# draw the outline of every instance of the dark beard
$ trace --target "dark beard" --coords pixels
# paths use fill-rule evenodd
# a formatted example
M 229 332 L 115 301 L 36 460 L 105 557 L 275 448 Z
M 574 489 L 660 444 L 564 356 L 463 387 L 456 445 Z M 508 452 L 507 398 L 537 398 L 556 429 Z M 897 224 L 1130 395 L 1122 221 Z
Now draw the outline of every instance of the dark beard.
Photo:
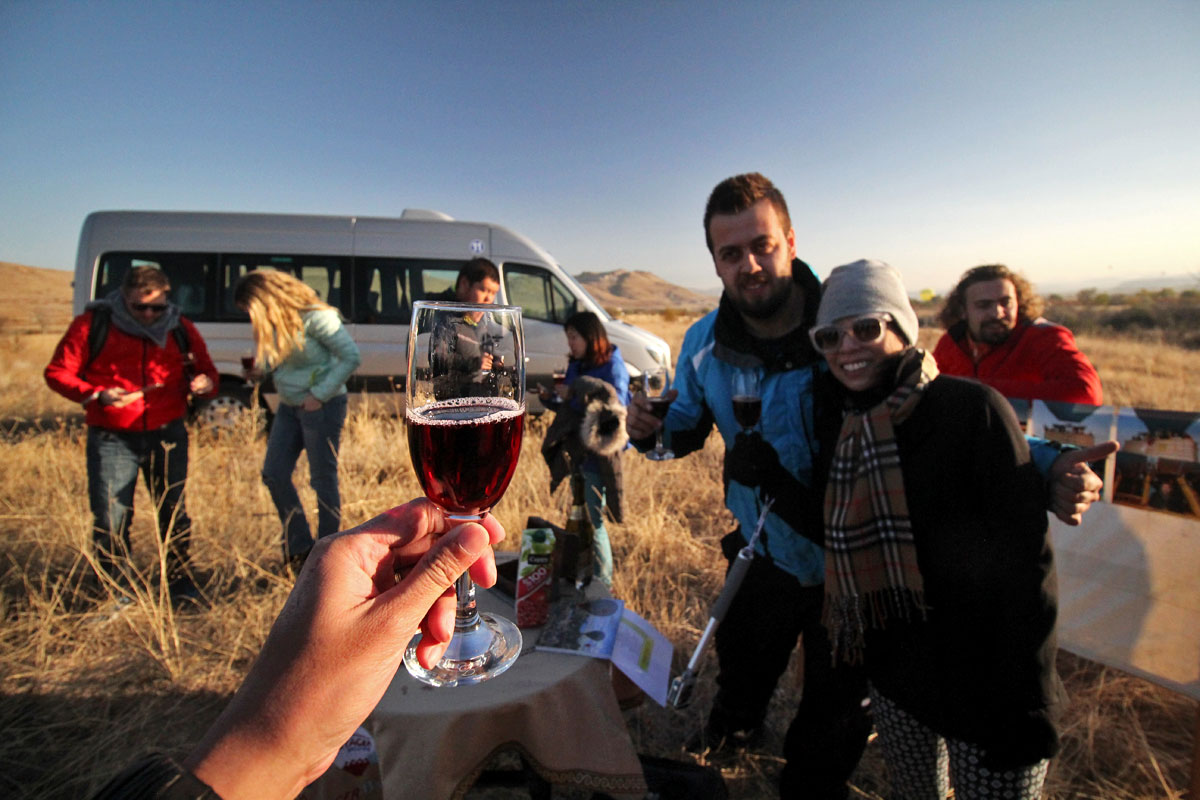
M 770 319 L 784 307 L 790 298 L 794 285 L 789 281 L 777 291 L 772 293 L 757 303 L 747 303 L 739 296 L 729 295 L 730 300 L 738 311 L 746 317 L 754 319 Z
M 997 346 L 1002 344 L 1008 339 L 1011 334 L 1013 329 L 994 324 L 989 324 L 980 327 L 979 335 L 973 337 L 978 342 L 992 346 Z

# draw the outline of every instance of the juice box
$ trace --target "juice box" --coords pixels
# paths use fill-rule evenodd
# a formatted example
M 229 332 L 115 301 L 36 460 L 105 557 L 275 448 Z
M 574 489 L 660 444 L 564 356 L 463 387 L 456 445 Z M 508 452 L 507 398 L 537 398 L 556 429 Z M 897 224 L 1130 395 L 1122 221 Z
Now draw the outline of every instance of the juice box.
M 544 624 L 548 616 L 550 591 L 553 579 L 552 562 L 554 547 L 554 532 L 548 528 L 527 529 L 523 532 L 518 564 L 515 606 L 518 627 L 532 627 Z

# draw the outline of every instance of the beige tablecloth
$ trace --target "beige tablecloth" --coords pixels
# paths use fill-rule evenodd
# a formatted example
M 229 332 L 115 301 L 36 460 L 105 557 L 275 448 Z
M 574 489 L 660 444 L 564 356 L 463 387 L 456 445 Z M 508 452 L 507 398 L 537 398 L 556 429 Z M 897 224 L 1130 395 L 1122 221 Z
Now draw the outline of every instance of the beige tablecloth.
M 524 651 L 514 666 L 501 676 L 478 685 L 436 689 L 417 682 L 402 668 L 363 727 L 374 738 L 380 786 L 368 785 L 364 794 L 390 800 L 436 800 L 462 797 L 495 754 L 506 749 L 518 751 L 543 778 L 555 784 L 583 787 L 615 796 L 642 797 L 646 791 L 642 770 L 611 687 L 608 661 L 581 656 L 533 651 L 538 629 L 524 629 Z M 346 775 L 336 775 L 337 765 L 304 792 L 304 797 L 327 800 L 346 794 Z M 479 609 L 513 617 L 510 600 L 483 590 L 478 594 Z M 375 764 L 364 776 L 370 785 Z

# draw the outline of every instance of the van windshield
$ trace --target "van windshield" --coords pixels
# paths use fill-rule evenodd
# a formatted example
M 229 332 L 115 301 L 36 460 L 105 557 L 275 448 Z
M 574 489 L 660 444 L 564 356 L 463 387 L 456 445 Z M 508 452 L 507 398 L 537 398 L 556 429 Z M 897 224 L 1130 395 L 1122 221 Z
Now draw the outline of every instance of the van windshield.
M 523 318 L 561 324 L 580 309 L 576 294 L 559 278 L 541 267 L 509 262 L 504 265 L 503 274 L 507 303 L 521 306 Z

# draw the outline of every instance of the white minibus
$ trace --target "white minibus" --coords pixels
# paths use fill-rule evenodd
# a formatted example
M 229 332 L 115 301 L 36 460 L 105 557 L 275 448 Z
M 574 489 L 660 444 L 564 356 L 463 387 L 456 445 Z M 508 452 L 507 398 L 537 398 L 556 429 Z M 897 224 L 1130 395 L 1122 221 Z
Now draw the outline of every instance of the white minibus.
M 253 347 L 248 317 L 233 305 L 233 290 L 239 278 L 254 269 L 271 268 L 287 271 L 313 287 L 322 299 L 339 309 L 364 358 L 349 385 L 351 392 L 392 392 L 403 385 L 406 337 L 413 302 L 453 287 L 462 264 L 478 255 L 492 260 L 502 273 L 498 302 L 522 306 L 527 354 L 527 384 L 551 383 L 553 371 L 566 367 L 565 319 L 578 311 L 591 310 L 602 319 L 612 342 L 619 346 L 634 378 L 653 366 L 670 366 L 670 348 L 661 338 L 612 317 L 538 245 L 521 235 L 496 224 L 457 221 L 437 211 L 407 210 L 398 218 L 267 214 L 136 211 L 98 211 L 87 216 L 81 231 L 74 281 L 74 311 L 81 314 L 87 302 L 116 289 L 131 266 L 156 265 L 171 278 L 171 298 L 202 333 L 221 377 L 219 394 L 199 411 L 203 421 L 218 424 L 248 408 L 253 394 L 241 377 L 241 357 Z M 535 392 L 527 393 L 531 410 L 539 410 Z M 263 402 L 274 405 L 268 384 Z

